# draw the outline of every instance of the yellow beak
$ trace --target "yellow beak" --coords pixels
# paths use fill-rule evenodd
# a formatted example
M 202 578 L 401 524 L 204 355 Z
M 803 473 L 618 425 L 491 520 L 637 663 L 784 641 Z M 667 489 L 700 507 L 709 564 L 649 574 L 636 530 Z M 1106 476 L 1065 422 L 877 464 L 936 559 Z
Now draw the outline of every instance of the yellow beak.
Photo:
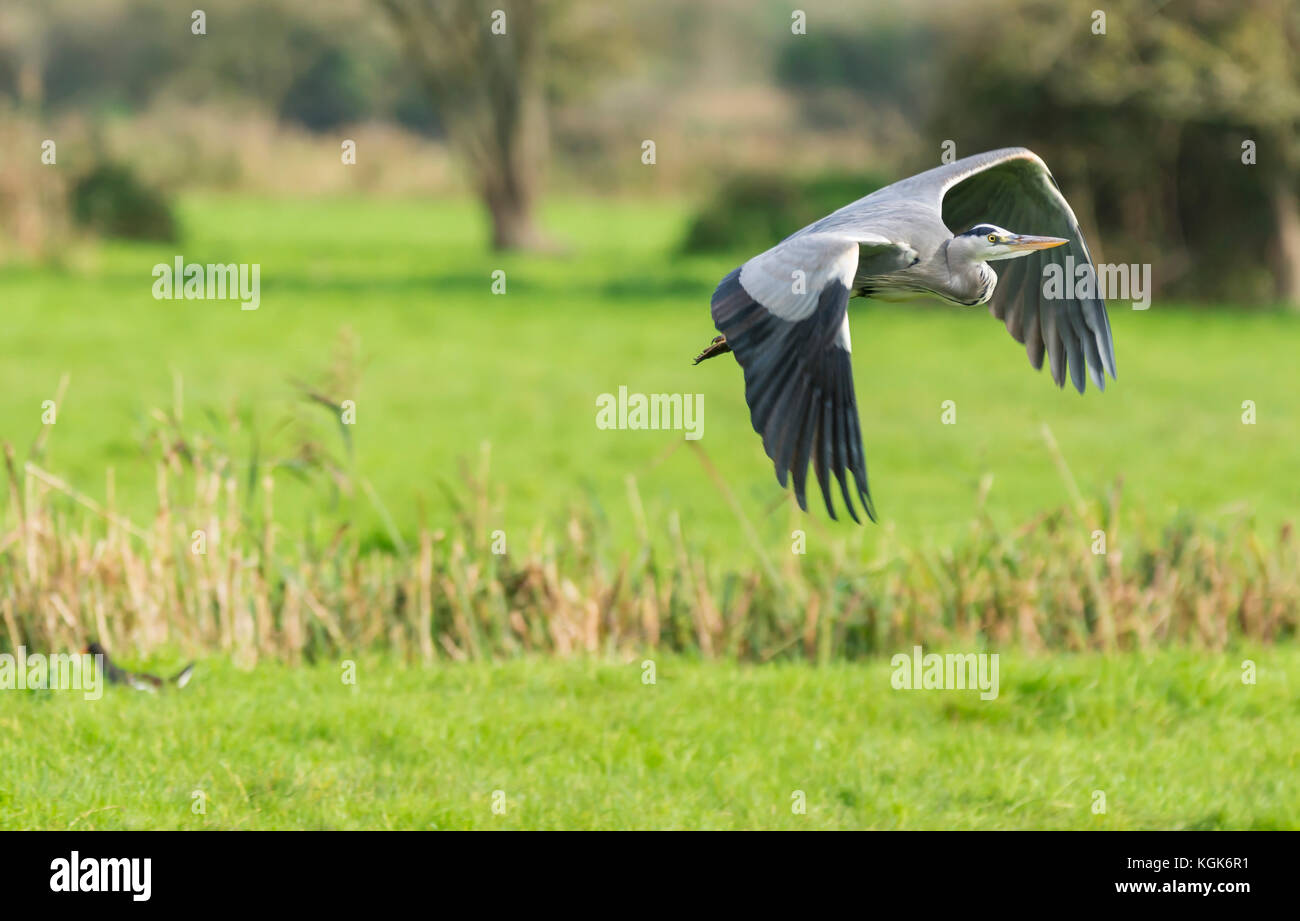
M 1006 243 L 1015 252 L 1053 248 L 1068 243 L 1069 239 L 1048 236 L 1012 235 Z

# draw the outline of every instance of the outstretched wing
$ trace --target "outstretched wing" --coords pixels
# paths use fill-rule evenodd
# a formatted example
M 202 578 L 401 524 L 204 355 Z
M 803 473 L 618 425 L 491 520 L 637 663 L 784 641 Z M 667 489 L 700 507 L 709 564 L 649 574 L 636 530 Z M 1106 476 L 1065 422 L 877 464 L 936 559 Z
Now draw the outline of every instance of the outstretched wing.
M 851 472 L 859 502 L 873 522 L 876 514 L 870 498 L 851 367 L 847 306 L 860 258 L 871 263 L 874 274 L 911 266 L 917 255 L 910 247 L 868 234 L 799 233 L 745 263 L 722 280 L 712 298 L 711 315 L 743 369 L 751 421 L 783 487 L 789 473 L 800 508 L 807 509 L 805 490 L 807 469 L 811 461 L 831 519 L 836 519 L 828 477 L 835 476 L 850 516 L 858 521 L 848 481 Z
M 1046 269 L 1054 263 L 1067 282 L 1073 279 L 1066 266 L 1093 265 L 1077 219 L 1042 160 L 1026 148 L 1010 148 L 970 157 L 920 175 L 940 197 L 943 222 L 957 234 L 980 222 L 988 222 L 1023 233 L 1069 238 L 1071 243 L 992 265 L 999 277 L 989 310 L 1004 322 L 1011 335 L 1024 346 L 1035 369 L 1041 368 L 1046 352 L 1054 382 L 1063 388 L 1067 369 L 1077 391 L 1085 391 L 1085 369 L 1097 387 L 1104 390 L 1106 373 L 1116 376 L 1114 349 L 1106 308 L 1094 284 L 1094 297 L 1047 297 L 1042 293 Z

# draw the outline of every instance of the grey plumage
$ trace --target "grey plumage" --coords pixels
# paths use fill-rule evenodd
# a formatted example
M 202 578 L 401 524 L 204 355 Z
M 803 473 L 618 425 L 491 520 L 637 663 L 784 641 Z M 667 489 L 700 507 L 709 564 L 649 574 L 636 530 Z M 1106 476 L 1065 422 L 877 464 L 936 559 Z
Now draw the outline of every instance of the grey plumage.
M 810 462 L 832 519 L 836 518 L 829 483 L 834 476 L 851 517 L 858 520 L 851 494 L 874 521 L 852 377 L 847 306 L 850 297 L 896 298 L 929 295 L 967 306 L 986 302 L 1039 369 L 1046 356 L 1054 382 L 1063 387 L 1067 370 L 1080 394 L 1085 391 L 1085 371 L 1099 389 L 1117 372 L 1105 304 L 1099 297 L 1044 297 L 1043 274 L 1048 265 L 1092 264 L 1076 219 L 1042 160 L 1025 148 L 1008 148 L 960 159 L 885 187 L 800 230 L 730 273 L 718 286 L 711 303 L 712 319 L 726 341 L 701 358 L 731 349 L 743 369 L 750 417 L 783 487 L 790 476 L 799 505 L 806 510 L 805 482 Z M 1046 236 L 1031 237 L 1001 229 L 1008 226 Z M 1011 259 L 997 274 L 986 263 Z

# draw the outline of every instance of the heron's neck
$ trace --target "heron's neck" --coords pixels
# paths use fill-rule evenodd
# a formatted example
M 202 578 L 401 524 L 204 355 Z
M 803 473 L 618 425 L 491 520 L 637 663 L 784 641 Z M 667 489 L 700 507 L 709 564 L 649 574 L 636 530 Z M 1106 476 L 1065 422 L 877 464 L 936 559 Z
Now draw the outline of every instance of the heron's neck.
M 951 299 L 960 304 L 967 306 L 974 306 L 985 303 L 992 297 L 997 281 L 997 274 L 985 261 L 949 258 Z

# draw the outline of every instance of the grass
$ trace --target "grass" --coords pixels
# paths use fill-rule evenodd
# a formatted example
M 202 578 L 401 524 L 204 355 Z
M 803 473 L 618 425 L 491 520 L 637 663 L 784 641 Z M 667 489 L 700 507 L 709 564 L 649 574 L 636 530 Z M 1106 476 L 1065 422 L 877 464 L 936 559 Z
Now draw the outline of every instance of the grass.
M 489 255 L 478 208 L 457 202 L 195 198 L 184 201 L 181 247 L 112 244 L 71 254 L 64 269 L 0 268 L 12 361 L 0 366 L 0 440 L 17 446 L 0 515 L 0 648 L 71 649 L 97 634 L 121 657 L 167 647 L 204 650 L 198 680 L 183 692 L 155 697 L 113 689 L 97 702 L 57 693 L 0 693 L 0 828 L 1295 828 L 1300 814 L 1296 543 L 1286 525 L 1300 505 L 1300 391 L 1289 378 L 1300 317 L 1206 309 L 1111 310 L 1121 378 L 1105 395 L 1059 393 L 983 309 L 854 306 L 855 373 L 881 527 L 856 528 L 793 512 L 751 430 L 734 362 L 688 363 L 713 333 L 706 306 L 714 283 L 740 259 L 674 257 L 687 212 L 679 202 L 560 201 L 545 221 L 568 248 L 558 255 Z M 911 644 L 1001 652 L 1001 696 L 891 690 L 887 656 Z M 597 395 L 628 390 L 705 393 L 703 456 L 672 432 L 605 432 L 594 426 Z M 263 307 L 151 299 L 152 266 L 180 253 L 189 262 L 259 262 Z M 343 428 L 304 401 L 299 378 L 330 401 L 355 400 L 357 424 Z M 807 557 L 791 555 L 791 530 L 807 528 Z M 344 656 L 360 662 L 356 686 L 339 681 Z M 1259 662 L 1259 684 L 1241 684 L 1244 658 Z M 40 414 L 68 378 L 52 427 Z M 197 526 L 213 540 L 206 555 L 190 552 Z M 1111 542 L 1104 558 L 1089 550 L 1097 526 Z M 508 555 L 487 551 L 494 530 L 508 535 Z M 489 293 L 493 270 L 506 271 L 507 295 Z M 957 402 L 957 425 L 940 424 L 943 401 Z M 644 658 L 656 658 L 657 684 L 641 683 Z M 1255 401 L 1258 424 L 1242 425 L 1242 400 Z M 790 812 L 794 791 L 807 795 L 807 815 Z
M 594 426 L 596 396 L 607 391 L 702 392 L 705 396 L 704 447 L 773 552 L 789 546 L 788 516 L 771 512 L 783 495 L 747 419 L 739 371 L 728 358 L 692 368 L 689 359 L 714 335 L 706 306 L 714 284 L 739 258 L 683 258 L 672 255 L 688 214 L 682 203 L 573 200 L 552 204 L 544 222 L 569 249 L 557 257 L 485 253 L 481 215 L 470 203 L 188 198 L 181 211 L 187 239 L 178 247 L 111 244 L 60 272 L 10 267 L 0 272 L 11 361 L 0 367 L 0 438 L 24 448 L 41 430 L 41 407 L 67 372 L 71 381 L 41 462 L 90 495 L 103 499 L 105 467 L 116 467 L 116 499 L 125 514 L 142 514 L 153 502 L 154 470 L 138 460 L 150 407 L 170 405 L 178 378 L 192 417 L 207 409 L 244 420 L 230 438 L 245 460 L 274 445 L 255 445 L 252 433 L 274 431 L 298 410 L 292 378 L 329 381 L 345 328 L 356 345 L 344 356 L 355 373 L 335 380 L 332 398 L 357 402 L 356 462 L 410 541 L 422 516 L 435 526 L 450 514 L 439 481 L 454 481 L 455 461 L 492 442 L 495 479 L 506 491 L 499 526 L 512 535 L 584 505 L 609 518 L 616 543 L 635 544 L 635 524 L 626 504 L 626 476 L 635 474 L 650 515 L 679 509 L 683 531 L 714 559 L 749 560 L 740 524 L 677 432 L 603 432 Z M 1086 495 L 1101 495 L 1122 476 L 1129 496 L 1156 521 L 1186 510 L 1222 523 L 1246 513 L 1268 534 L 1300 507 L 1299 391 L 1291 374 L 1300 316 L 1179 309 L 1158 301 L 1146 312 L 1112 308 L 1120 378 L 1104 395 L 1057 391 L 985 310 L 854 304 L 855 370 L 873 489 L 885 526 L 869 530 L 872 540 L 892 532 L 912 545 L 944 546 L 969 525 L 983 475 L 994 475 L 986 511 L 1000 526 L 1018 524 L 1068 498 L 1038 433 L 1049 422 Z M 190 262 L 254 261 L 262 265 L 262 308 L 243 313 L 234 302 L 153 301 L 151 267 L 180 253 Z M 324 512 L 321 497 L 289 482 L 276 498 L 288 524 L 302 529 Z M 383 539 L 384 519 L 365 495 L 342 495 L 336 510 Z M 507 272 L 507 295 L 490 294 L 491 271 Z M 841 523 L 811 542 L 810 553 L 851 527 Z M 1242 400 L 1256 401 L 1258 424 L 1242 425 Z M 944 400 L 957 403 L 957 425 L 942 425 Z
M 788 829 L 921 828 L 1239 829 L 1300 827 L 1299 650 L 1274 648 L 1210 656 L 1168 650 L 1151 656 L 1001 656 L 999 698 L 986 702 L 964 691 L 894 691 L 888 664 L 750 667 L 667 658 L 656 661 L 655 685 L 642 684 L 643 663 L 526 660 L 420 669 L 390 667 L 383 659 L 361 659 L 355 685 L 344 685 L 337 660 L 296 669 L 270 664 L 245 673 L 219 658 L 205 661 L 186 690 L 157 696 L 113 688 L 93 703 L 74 693 L 9 692 L 0 699 L 0 828 L 179 828 L 784 828 Z M 1241 662 L 1257 661 L 1258 685 L 1243 685 Z M 806 794 L 806 815 L 790 811 L 795 790 Z M 504 790 L 505 814 L 493 814 L 493 793 Z M 1093 814 L 1094 790 L 1105 793 L 1105 814 Z M 193 813 L 194 791 L 203 791 L 206 814 Z M 175 658 L 154 661 L 161 671 L 176 666 Z

